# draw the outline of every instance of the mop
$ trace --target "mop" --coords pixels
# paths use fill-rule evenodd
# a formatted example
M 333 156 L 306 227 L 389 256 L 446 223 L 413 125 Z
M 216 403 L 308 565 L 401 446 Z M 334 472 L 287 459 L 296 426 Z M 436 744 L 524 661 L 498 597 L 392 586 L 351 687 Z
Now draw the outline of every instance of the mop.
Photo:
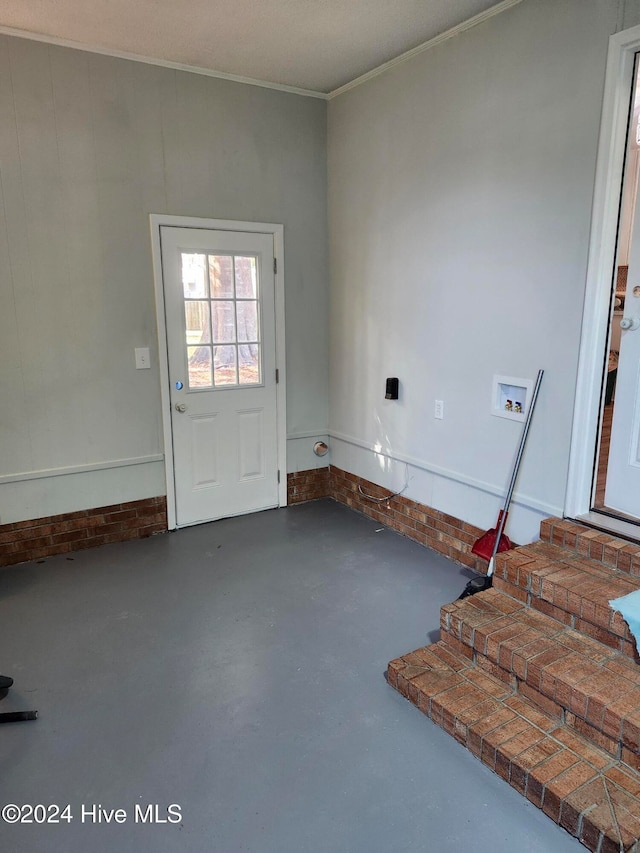
M 492 585 L 492 578 L 494 571 L 494 564 L 497 553 L 508 550 L 513 547 L 511 542 L 503 532 L 506 522 L 509 508 L 518 474 L 532 417 L 544 371 L 541 368 L 538 372 L 526 418 L 507 493 L 504 504 L 499 513 L 495 528 L 486 531 L 475 543 L 472 548 L 472 553 L 489 560 L 487 575 L 471 579 L 458 599 L 463 599 L 478 592 L 489 589 Z

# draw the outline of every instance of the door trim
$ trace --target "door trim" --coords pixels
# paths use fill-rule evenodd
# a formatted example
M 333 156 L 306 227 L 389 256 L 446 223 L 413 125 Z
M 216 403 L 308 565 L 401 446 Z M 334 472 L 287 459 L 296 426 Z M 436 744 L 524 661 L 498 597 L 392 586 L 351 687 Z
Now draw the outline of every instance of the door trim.
M 280 224 L 224 220 L 156 214 L 150 214 L 150 221 L 158 342 L 158 351 L 167 495 L 167 512 L 168 530 L 177 529 L 174 468 L 173 463 L 173 442 L 171 426 L 171 406 L 169 396 L 169 372 L 160 233 L 161 226 L 268 234 L 274 237 L 274 255 L 277 261 L 277 268 L 274 276 L 275 286 L 276 362 L 279 378 L 276 388 L 277 456 L 280 479 L 278 489 L 278 506 L 287 506 L 286 449 L 286 379 L 284 283 L 284 227 Z
M 604 355 L 607 345 L 608 323 L 625 155 L 629 104 L 633 83 L 635 55 L 640 49 L 640 25 L 611 36 L 609 42 L 594 191 L 583 316 L 565 508 L 565 516 L 576 519 L 591 512 L 593 474 L 598 440 L 598 426 L 603 397 L 602 390 Z

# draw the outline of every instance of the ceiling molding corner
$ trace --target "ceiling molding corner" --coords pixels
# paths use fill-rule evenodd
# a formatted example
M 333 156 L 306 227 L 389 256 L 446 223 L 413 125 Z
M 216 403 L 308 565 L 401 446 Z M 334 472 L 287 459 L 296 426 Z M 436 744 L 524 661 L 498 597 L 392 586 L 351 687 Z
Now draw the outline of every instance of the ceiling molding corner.
M 34 32 L 17 29 L 0 25 L 0 35 L 24 39 L 116 58 L 192 73 L 238 83 L 324 100 L 328 100 L 329 95 L 325 93 L 241 76 L 176 62 L 149 57 L 132 53 Z
M 401 54 L 397 57 L 360 76 L 329 93 L 327 99 L 331 100 L 351 90 L 399 65 L 409 61 L 416 56 L 474 27 L 520 3 L 523 0 L 502 0 L 502 1 L 483 12 L 453 27 L 441 34 Z

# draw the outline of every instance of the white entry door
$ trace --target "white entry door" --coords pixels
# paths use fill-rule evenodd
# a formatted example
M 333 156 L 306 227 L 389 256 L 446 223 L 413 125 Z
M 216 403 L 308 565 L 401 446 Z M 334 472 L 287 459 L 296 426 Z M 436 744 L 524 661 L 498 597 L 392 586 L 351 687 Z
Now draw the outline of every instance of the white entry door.
M 270 234 L 161 226 L 160 233 L 168 357 L 177 527 L 279 506 L 277 425 L 274 266 L 274 236 Z
M 616 318 L 614 322 L 620 322 L 620 345 L 610 446 L 605 489 L 605 506 L 640 519 L 640 191 L 636 197 L 636 206 L 630 247 L 626 293 L 622 320 Z

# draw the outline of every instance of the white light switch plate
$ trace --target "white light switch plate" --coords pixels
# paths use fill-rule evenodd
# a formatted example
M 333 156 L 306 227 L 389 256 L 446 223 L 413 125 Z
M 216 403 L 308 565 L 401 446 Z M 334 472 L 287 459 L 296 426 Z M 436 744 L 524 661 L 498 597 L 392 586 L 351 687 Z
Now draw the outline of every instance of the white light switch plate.
M 135 359 L 136 369 L 146 369 L 150 368 L 150 358 L 149 347 L 143 348 L 135 348 Z

